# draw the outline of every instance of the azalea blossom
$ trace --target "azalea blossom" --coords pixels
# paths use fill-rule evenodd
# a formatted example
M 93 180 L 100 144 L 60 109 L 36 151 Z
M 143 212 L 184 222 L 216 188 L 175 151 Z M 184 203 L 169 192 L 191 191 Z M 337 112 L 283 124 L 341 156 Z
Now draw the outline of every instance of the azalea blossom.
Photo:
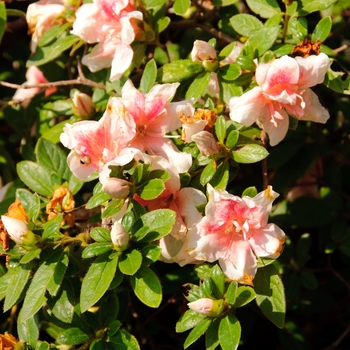
M 109 165 L 112 160 L 117 165 L 127 164 L 133 159 L 138 150 L 132 149 L 126 147 L 128 143 L 135 135 L 135 123 L 131 115 L 120 102 L 121 101 L 113 96 L 109 101 L 106 111 L 99 121 L 86 120 L 71 124 L 66 124 L 60 138 L 61 143 L 71 151 L 67 159 L 69 167 L 75 176 L 82 179 L 86 179 L 95 171 L 102 172 L 103 168 Z M 104 178 L 108 178 L 109 170 L 104 171 Z
M 221 299 L 217 300 L 212 299 L 208 298 L 202 298 L 195 301 L 191 302 L 187 304 L 190 309 L 200 314 L 210 317 L 218 317 L 223 313 L 225 306 L 224 300 Z
M 29 5 L 27 9 L 26 16 L 28 27 L 29 34 L 32 34 L 30 50 L 34 53 L 37 49 L 38 43 L 41 37 L 44 33 L 55 25 L 59 24 L 58 17 L 64 13 L 66 9 L 62 0 L 40 0 Z
M 76 10 L 76 18 L 71 33 L 79 37 L 86 42 L 90 44 L 97 43 L 89 54 L 85 55 L 82 60 L 82 63 L 89 67 L 92 72 L 111 67 L 110 81 L 118 80 L 129 67 L 133 58 L 133 51 L 130 45 L 135 40 L 135 29 L 132 23 L 132 19 L 142 20 L 142 13 L 137 11 L 133 1 L 121 0 L 93 0 L 93 3 L 85 3 Z
M 178 173 L 187 172 L 192 163 L 191 155 L 186 153 L 180 152 L 170 139 L 166 134 L 182 126 L 179 116 L 179 112 L 190 102 L 170 103 L 170 101 L 174 96 L 179 83 L 169 84 L 155 84 L 147 94 L 142 93 L 135 88 L 129 79 L 124 85 L 122 91 L 122 95 L 119 101 L 124 105 L 126 110 L 133 118 L 135 125 L 134 132 L 135 136 L 128 144 L 128 146 L 138 149 L 151 155 L 158 155 L 163 157 L 170 161 L 177 169 Z
M 196 40 L 194 43 L 193 48 L 191 52 L 191 59 L 194 61 L 202 62 L 205 68 L 209 70 L 224 66 L 235 62 L 235 61 L 241 52 L 242 48 L 236 43 L 230 54 L 224 59 L 218 62 L 216 52 L 213 46 L 206 42 L 201 40 Z M 210 74 L 210 79 L 207 88 L 208 91 L 212 96 L 219 97 L 220 90 L 217 75 L 213 70 Z
M 227 277 L 238 282 L 251 285 L 257 269 L 257 257 L 264 257 L 277 258 L 281 252 L 285 234 L 277 225 L 268 223 L 268 217 L 271 210 L 273 200 L 279 196 L 270 186 L 252 198 L 245 196 L 241 198 L 233 195 L 223 190 L 216 190 L 208 183 L 209 202 L 206 207 L 203 219 L 198 223 L 196 231 L 192 231 L 188 238 L 188 252 L 197 259 L 211 262 L 218 261 L 223 271 Z
M 23 106 L 26 107 L 34 96 L 43 89 L 39 87 L 34 87 L 26 89 L 22 88 L 17 89 L 12 99 L 15 101 L 21 101 Z M 35 66 L 31 66 L 27 69 L 26 76 L 26 80 L 25 85 L 35 85 L 45 83 L 50 83 L 45 77 L 43 73 Z M 57 87 L 50 87 L 45 89 L 45 98 L 57 91 Z
M 230 114 L 231 119 L 244 125 L 249 126 L 256 122 L 269 136 L 271 146 L 277 145 L 285 136 L 288 130 L 289 124 L 288 114 L 300 120 L 324 123 L 329 119 L 329 112 L 320 104 L 317 95 L 309 88 L 323 82 L 325 74 L 329 66 L 330 62 L 327 55 L 321 53 L 318 55 L 312 55 L 306 58 L 299 57 L 293 58 L 288 56 L 284 56 L 269 63 L 263 63 L 259 64 L 256 70 L 256 81 L 258 85 L 249 91 L 238 97 L 232 97 L 229 102 Z
M 87 117 L 91 115 L 95 110 L 95 105 L 92 100 L 92 98 L 88 95 L 79 91 L 80 90 L 75 90 L 72 95 L 72 99 L 73 109 L 76 115 L 80 117 Z

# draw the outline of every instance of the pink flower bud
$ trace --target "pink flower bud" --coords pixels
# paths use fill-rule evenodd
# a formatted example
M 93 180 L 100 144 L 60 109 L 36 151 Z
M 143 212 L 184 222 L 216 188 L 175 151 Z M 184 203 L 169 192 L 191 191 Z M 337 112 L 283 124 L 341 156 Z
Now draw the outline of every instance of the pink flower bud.
M 121 199 L 125 199 L 128 195 L 130 191 L 129 188 L 129 183 L 125 180 L 117 178 L 108 178 L 105 182 L 103 186 L 103 191 L 107 193 L 109 195 L 114 198 Z
M 90 115 L 94 112 L 95 108 L 95 106 L 90 96 L 77 90 L 76 90 L 73 95 L 72 101 L 73 103 L 73 108 L 76 115 L 82 117 L 86 117 Z
M 203 155 L 206 156 L 219 153 L 220 149 L 214 137 L 210 132 L 206 131 L 201 131 L 192 136 L 192 141 L 193 141 L 197 144 L 198 148 Z
M 114 222 L 111 232 L 111 239 L 113 243 L 116 250 L 120 251 L 124 251 L 128 247 L 129 241 L 129 235 L 128 233 L 123 226 L 123 225 L 118 222 Z
M 27 224 L 24 221 L 4 215 L 2 215 L 1 218 L 5 228 L 9 235 L 12 240 L 19 244 L 22 244 L 23 238 L 23 237 L 29 229 Z
M 225 306 L 224 302 L 222 299 L 218 300 L 214 300 L 209 298 L 202 298 L 192 302 L 188 303 L 188 307 L 194 311 L 200 314 L 211 317 L 218 317 L 223 313 Z

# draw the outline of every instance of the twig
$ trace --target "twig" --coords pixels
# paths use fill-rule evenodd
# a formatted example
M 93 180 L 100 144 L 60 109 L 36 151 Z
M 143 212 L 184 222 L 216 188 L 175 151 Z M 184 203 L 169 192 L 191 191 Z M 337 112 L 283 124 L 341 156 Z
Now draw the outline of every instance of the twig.
M 350 324 L 339 337 L 329 346 L 323 349 L 324 350 L 330 350 L 337 349 L 340 344 L 348 334 L 350 331 Z

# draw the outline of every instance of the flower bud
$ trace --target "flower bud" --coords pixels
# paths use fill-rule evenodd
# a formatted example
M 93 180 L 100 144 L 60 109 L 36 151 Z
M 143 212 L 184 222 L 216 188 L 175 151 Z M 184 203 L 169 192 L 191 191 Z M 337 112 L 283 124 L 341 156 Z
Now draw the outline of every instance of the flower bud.
M 129 241 L 129 235 L 128 233 L 123 226 L 123 225 L 118 222 L 114 222 L 111 232 L 111 239 L 113 243 L 116 250 L 120 251 L 124 251 L 128 247 Z
M 188 303 L 188 307 L 194 311 L 200 314 L 211 317 L 218 317 L 223 313 L 225 306 L 224 302 L 222 299 L 218 300 L 214 300 L 209 298 L 202 298 L 192 302 Z
M 219 153 L 220 149 L 213 135 L 210 133 L 206 131 L 201 131 L 192 136 L 192 140 L 196 143 L 198 148 L 203 155 L 206 156 Z
M 6 230 L 12 240 L 19 244 L 22 244 L 23 238 L 23 237 L 29 229 L 27 223 L 21 220 L 4 215 L 3 216 L 2 214 L 1 219 Z
M 90 115 L 94 112 L 95 108 L 95 106 L 90 96 L 77 90 L 73 93 L 72 101 L 73 103 L 73 108 L 76 115 L 80 117 L 86 117 Z
M 112 197 L 118 199 L 125 199 L 128 195 L 130 191 L 129 188 L 129 183 L 125 180 L 117 178 L 108 178 L 105 182 L 103 186 L 103 191 L 105 192 Z

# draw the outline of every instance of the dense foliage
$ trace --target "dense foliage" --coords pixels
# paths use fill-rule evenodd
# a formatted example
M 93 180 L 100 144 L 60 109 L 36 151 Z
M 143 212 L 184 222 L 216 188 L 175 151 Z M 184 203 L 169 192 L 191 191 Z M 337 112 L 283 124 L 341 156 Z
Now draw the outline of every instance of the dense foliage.
M 165 349 L 349 349 L 350 326 L 350 177 L 349 32 L 350 1 L 197 0 L 92 0 L 41 0 L 0 2 L 1 69 L 0 74 L 0 181 L 0 301 L 3 312 L 0 323 L 0 348 L 19 349 Z

